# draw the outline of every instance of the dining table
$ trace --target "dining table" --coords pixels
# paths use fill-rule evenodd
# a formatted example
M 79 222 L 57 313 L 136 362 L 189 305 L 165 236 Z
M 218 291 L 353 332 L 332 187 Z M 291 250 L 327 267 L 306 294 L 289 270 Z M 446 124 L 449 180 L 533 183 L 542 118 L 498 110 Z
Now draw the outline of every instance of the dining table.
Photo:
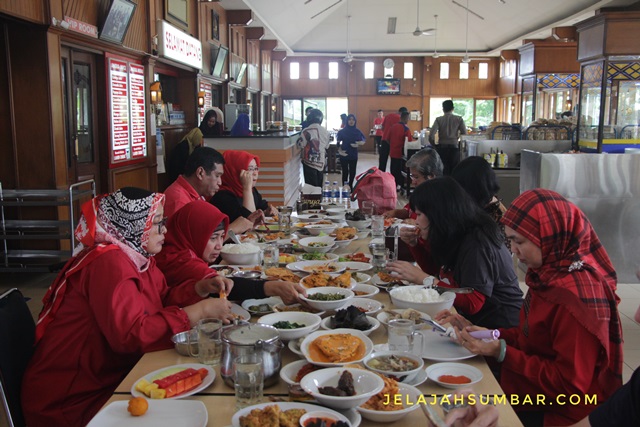
M 223 427 L 232 425 L 231 419 L 236 411 L 234 388 L 225 384 L 220 374 L 220 365 L 213 367 L 216 373 L 215 380 L 211 385 L 184 399 L 198 400 L 205 404 L 208 414 L 207 427 Z M 174 348 L 146 353 L 117 387 L 112 396 L 105 406 L 117 401 L 127 400 L 132 397 L 132 387 L 144 376 L 154 371 L 180 364 L 197 363 L 195 358 L 180 355 Z M 482 379 L 471 387 L 473 393 L 477 396 L 504 396 L 504 393 L 484 357 L 477 355 L 457 362 L 477 368 L 483 374 Z M 417 387 L 423 394 L 427 403 L 437 401 L 444 396 L 450 395 L 456 390 L 445 388 L 430 380 L 426 381 Z M 280 378 L 275 384 L 264 388 L 264 402 L 289 401 L 289 385 Z M 499 426 L 517 427 L 523 425 L 507 400 L 498 400 L 497 407 L 499 414 Z M 429 425 L 422 410 L 416 409 L 398 421 L 386 424 L 391 427 L 400 426 Z M 368 245 L 370 238 L 364 236 L 351 242 L 348 246 L 337 249 L 333 252 L 340 255 L 362 252 L 369 254 Z M 374 344 L 382 344 L 387 342 L 386 328 L 382 325 L 371 333 L 369 337 Z M 281 352 L 282 366 L 303 358 L 292 351 L 285 345 Z M 393 308 L 388 292 L 382 290 L 372 298 L 382 303 L 385 308 Z M 363 418 L 360 427 L 373 427 L 380 424 Z M 439 404 L 433 404 L 435 411 L 443 416 L 442 409 Z M 425 369 L 437 362 L 425 359 Z M 258 317 L 254 316 L 250 321 L 255 322 Z

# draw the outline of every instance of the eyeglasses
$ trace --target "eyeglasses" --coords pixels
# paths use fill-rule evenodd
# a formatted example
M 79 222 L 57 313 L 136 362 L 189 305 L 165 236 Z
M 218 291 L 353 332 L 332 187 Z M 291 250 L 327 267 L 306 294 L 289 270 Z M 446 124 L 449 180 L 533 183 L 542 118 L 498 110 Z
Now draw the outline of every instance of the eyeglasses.
M 422 178 L 422 176 L 418 174 L 411 174 L 409 175 L 411 179 L 417 180 L 421 178 Z
M 164 217 L 160 222 L 154 223 L 152 224 L 158 227 L 158 233 L 160 233 L 161 235 L 163 227 L 165 227 L 168 220 L 168 217 Z
M 247 170 L 250 172 L 257 172 L 259 171 L 259 167 L 249 167 Z

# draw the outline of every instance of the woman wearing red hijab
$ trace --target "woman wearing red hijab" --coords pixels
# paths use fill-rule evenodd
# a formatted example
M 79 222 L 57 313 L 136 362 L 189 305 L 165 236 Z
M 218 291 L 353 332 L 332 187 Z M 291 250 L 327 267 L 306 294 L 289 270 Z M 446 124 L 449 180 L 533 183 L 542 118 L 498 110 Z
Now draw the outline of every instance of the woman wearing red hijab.
M 617 307 L 619 300 L 616 294 L 617 276 L 609 258 L 587 218 L 580 209 L 553 191 L 542 189 L 525 191 L 512 204 L 503 217 L 502 221 L 513 252 L 528 268 L 525 280 L 529 289 L 520 313 L 520 326 L 500 331 L 502 340 L 487 342 L 472 338 L 467 332 L 481 328 L 470 326 L 456 330 L 459 343 L 474 353 L 495 357 L 500 364 L 500 382 L 505 394 L 519 395 L 521 403 L 526 395 L 533 399 L 533 403 L 515 407 L 522 419 L 556 426 L 569 425 L 585 417 L 595 407 L 584 400 L 586 396 L 597 396 L 597 403 L 603 403 L 622 383 L 622 331 Z M 580 396 L 578 404 L 557 404 L 571 396 Z M 449 316 L 441 319 L 459 324 L 460 318 Z M 544 406 L 537 403 L 536 396 L 544 396 Z
M 267 216 L 273 216 L 278 211 L 266 202 L 255 187 L 258 179 L 260 158 L 246 151 L 226 150 L 223 155 L 225 161 L 221 187 L 210 202 L 228 216 L 231 223 L 241 216 L 246 218 L 253 212 L 259 209 L 263 210 Z
M 171 216 L 167 224 L 168 230 L 163 251 L 156 256 L 157 265 L 164 274 L 169 287 L 178 289 L 187 303 L 195 303 L 207 297 L 210 289 L 216 289 L 216 283 L 223 279 L 215 270 L 208 267 L 219 257 L 228 225 L 228 218 L 215 207 L 205 201 L 199 200 L 187 204 Z M 280 296 L 286 304 L 299 303 L 298 294 L 305 294 L 304 288 L 296 283 L 281 281 L 268 281 L 233 278 L 234 286 L 228 296 L 229 300 L 242 300 L 250 298 L 264 298 L 268 296 Z

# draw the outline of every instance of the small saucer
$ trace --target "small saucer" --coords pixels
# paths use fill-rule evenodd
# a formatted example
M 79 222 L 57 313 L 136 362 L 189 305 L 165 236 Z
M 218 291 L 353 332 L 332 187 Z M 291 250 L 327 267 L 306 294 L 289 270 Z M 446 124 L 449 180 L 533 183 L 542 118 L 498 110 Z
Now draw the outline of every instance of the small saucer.
M 428 379 L 428 375 L 425 368 L 419 371 L 419 373 L 410 381 L 403 381 L 404 385 L 405 384 L 411 385 L 416 387 L 422 384 Z

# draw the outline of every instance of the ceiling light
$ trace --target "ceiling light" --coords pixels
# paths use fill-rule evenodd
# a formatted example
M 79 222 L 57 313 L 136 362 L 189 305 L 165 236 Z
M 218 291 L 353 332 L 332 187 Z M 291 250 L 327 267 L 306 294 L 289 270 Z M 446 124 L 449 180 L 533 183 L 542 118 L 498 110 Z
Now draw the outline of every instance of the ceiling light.
M 397 17 L 389 17 L 388 20 L 387 34 L 395 34 L 396 31 Z

